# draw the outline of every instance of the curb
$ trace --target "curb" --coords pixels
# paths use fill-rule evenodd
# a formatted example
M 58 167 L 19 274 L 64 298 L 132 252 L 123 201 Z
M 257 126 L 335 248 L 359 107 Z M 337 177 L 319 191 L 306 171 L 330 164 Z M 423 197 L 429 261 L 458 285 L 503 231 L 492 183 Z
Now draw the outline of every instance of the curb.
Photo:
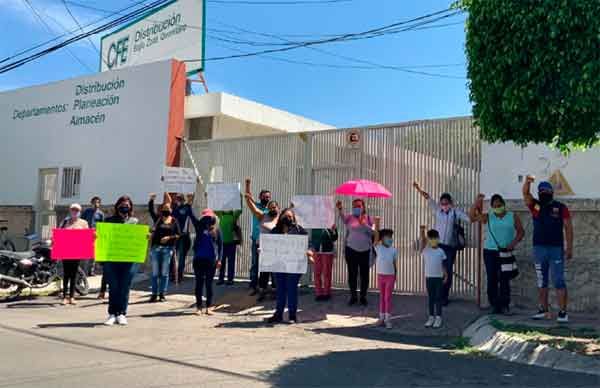
M 501 332 L 492 326 L 488 315 L 478 319 L 464 330 L 463 336 L 468 338 L 470 345 L 479 350 L 508 361 L 572 372 L 582 373 L 600 376 L 600 360 L 584 356 L 568 351 L 556 349 L 546 345 L 538 344 Z

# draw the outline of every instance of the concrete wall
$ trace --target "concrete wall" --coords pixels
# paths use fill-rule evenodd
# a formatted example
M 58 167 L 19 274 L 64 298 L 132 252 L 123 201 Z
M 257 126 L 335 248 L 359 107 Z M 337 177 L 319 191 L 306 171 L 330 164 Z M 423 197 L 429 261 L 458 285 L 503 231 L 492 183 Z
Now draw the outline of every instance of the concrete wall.
M 570 311 L 600 312 L 600 249 L 600 200 L 580 200 L 575 199 L 562 201 L 570 208 L 573 219 L 574 229 L 574 258 L 566 266 L 566 279 L 570 301 L 569 306 Z M 508 201 L 507 206 L 519 215 L 526 231 L 526 235 L 516 251 L 520 274 L 518 278 L 512 281 L 512 301 L 516 306 L 529 308 L 533 310 L 538 305 L 536 279 L 532 249 L 532 234 L 533 228 L 530 214 L 521 201 Z M 487 304 L 485 276 L 482 287 L 482 301 Z M 551 283 L 551 301 L 556 312 L 557 305 L 554 291 Z
M 0 206 L 0 220 L 6 220 L 9 222 L 0 224 L 0 226 L 8 226 L 8 235 L 15 244 L 18 251 L 26 249 L 26 242 L 24 238 L 26 231 L 30 232 L 33 231 L 34 213 L 32 206 Z

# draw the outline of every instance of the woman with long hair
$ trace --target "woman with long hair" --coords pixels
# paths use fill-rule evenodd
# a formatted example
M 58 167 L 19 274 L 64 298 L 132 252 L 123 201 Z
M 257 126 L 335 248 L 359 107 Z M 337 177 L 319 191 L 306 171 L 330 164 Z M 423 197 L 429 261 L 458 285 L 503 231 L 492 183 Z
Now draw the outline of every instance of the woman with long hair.
M 161 205 L 160 210 L 160 218 L 157 219 L 153 227 L 151 237 L 151 252 L 152 274 L 152 294 L 149 302 L 156 302 L 157 298 L 161 303 L 166 301 L 165 295 L 168 284 L 170 263 L 173 256 L 175 245 L 181 234 L 179 226 L 176 220 L 172 215 L 172 211 L 171 204 L 167 202 Z

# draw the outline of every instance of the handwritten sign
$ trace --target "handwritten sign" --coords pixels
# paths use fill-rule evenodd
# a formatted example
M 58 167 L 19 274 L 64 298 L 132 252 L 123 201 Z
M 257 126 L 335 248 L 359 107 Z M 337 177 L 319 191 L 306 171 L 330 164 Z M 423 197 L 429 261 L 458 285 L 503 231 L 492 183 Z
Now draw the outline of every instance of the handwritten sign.
M 143 263 L 147 255 L 149 227 L 145 225 L 98 223 L 96 229 L 95 257 L 97 262 L 124 262 Z
M 292 202 L 294 205 L 294 211 L 296 215 L 297 221 L 304 229 L 317 229 L 330 228 L 335 222 L 334 200 L 333 196 L 304 195 L 293 196 Z
M 189 168 L 173 167 L 165 167 L 163 173 L 163 188 L 165 192 L 173 193 L 192 194 L 196 193 L 196 188 L 197 178 L 193 169 Z
M 52 245 L 51 258 L 54 260 L 88 260 L 94 258 L 94 229 L 52 229 Z
M 260 247 L 259 270 L 261 272 L 288 273 L 303 274 L 307 272 L 307 262 L 308 236 L 304 235 L 289 235 L 267 234 L 261 234 L 260 239 Z
M 241 202 L 240 183 L 226 184 L 228 183 L 212 183 L 207 185 L 207 192 L 208 208 L 216 211 L 241 210 Z

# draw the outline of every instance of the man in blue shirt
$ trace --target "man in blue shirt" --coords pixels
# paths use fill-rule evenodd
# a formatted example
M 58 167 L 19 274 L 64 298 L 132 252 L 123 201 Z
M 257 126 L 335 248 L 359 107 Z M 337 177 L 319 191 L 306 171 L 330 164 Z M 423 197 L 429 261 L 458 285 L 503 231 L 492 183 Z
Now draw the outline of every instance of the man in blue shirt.
M 251 242 L 251 256 L 250 281 L 250 288 L 252 289 L 251 296 L 257 295 L 258 289 L 258 248 L 260 236 L 260 220 L 254 216 L 253 219 Z M 268 211 L 267 206 L 272 197 L 270 190 L 262 190 L 259 195 L 259 201 L 255 203 L 257 207 L 266 214 Z M 250 193 L 250 179 L 246 179 L 246 192 Z
M 98 222 L 103 222 L 105 217 L 105 216 L 101 209 L 101 197 L 95 196 L 90 200 L 91 207 L 84 210 L 80 217 L 87 222 L 90 228 L 95 229 Z M 88 276 L 94 276 L 95 270 L 94 260 L 86 260 L 83 265 L 84 270 Z

